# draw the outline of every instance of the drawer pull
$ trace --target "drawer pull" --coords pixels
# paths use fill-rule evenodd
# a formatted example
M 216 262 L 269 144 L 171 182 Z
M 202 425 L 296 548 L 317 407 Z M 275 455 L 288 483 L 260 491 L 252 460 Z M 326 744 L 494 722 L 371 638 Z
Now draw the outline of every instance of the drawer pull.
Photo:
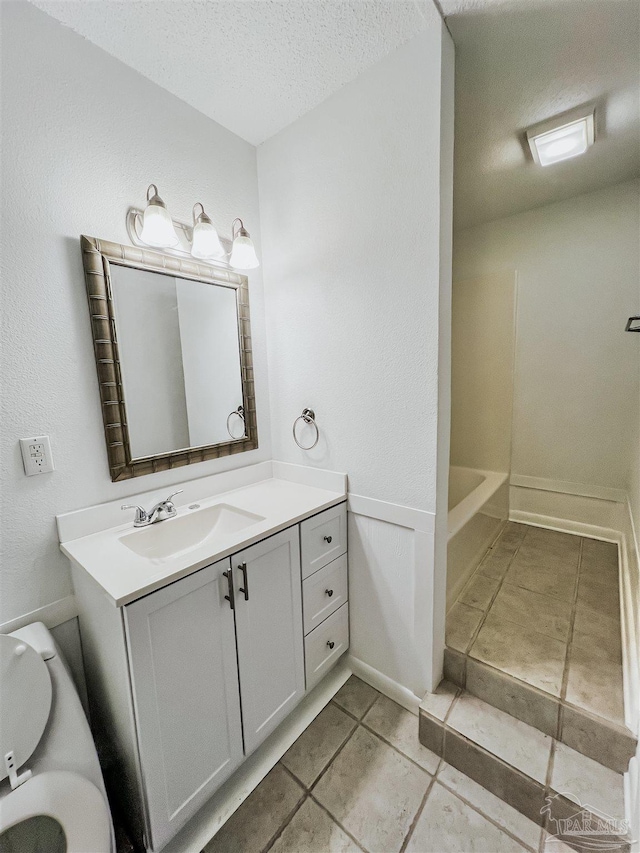
M 331 544 L 332 540 L 332 536 L 330 535 L 326 535 L 325 534 L 324 539 L 328 544 Z
M 335 645 L 335 642 L 333 641 L 327 641 L 327 646 L 331 649 L 333 649 Z
M 239 591 L 243 593 L 245 600 L 249 601 L 249 590 L 247 572 L 247 567 L 246 562 L 244 562 L 237 567 L 242 572 L 243 576 L 244 587 L 239 587 Z
M 334 593 L 334 590 L 332 589 L 326 589 L 325 592 L 328 597 L 332 597 Z
M 225 599 L 229 601 L 231 610 L 235 610 L 234 591 L 232 575 L 231 571 L 225 571 L 221 574 L 227 579 L 228 585 L 228 595 L 225 595 Z

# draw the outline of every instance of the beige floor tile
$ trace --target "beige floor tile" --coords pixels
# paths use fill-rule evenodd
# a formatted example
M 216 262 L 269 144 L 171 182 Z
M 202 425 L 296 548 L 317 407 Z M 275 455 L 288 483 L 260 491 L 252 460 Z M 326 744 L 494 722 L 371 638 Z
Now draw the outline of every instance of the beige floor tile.
M 545 831 L 545 837 L 544 844 L 542 848 L 542 853 L 575 853 L 575 849 L 566 844 L 560 839 L 550 834 Z
M 460 595 L 458 601 L 484 611 L 488 608 L 494 595 L 500 584 L 500 580 L 475 573 Z
M 508 521 L 502 531 L 498 540 L 500 542 L 505 545 L 514 547 L 519 545 L 524 538 L 529 528 L 528 526 L 517 522 Z
M 320 774 L 332 759 L 337 751 L 353 731 L 357 723 L 336 705 L 329 703 L 284 755 L 281 761 L 306 787 L 311 787 Z
M 590 573 L 597 577 L 617 577 L 619 562 L 618 548 L 617 544 L 584 538 L 581 563 L 581 571 Z
M 617 819 L 624 819 L 624 799 L 623 776 L 603 766 L 562 743 L 557 743 L 555 753 L 551 781 L 551 787 L 557 792 L 585 807 L 589 806 L 607 816 Z
M 477 574 L 497 579 L 502 579 L 514 558 L 515 550 L 514 546 L 504 544 L 499 541 L 493 548 L 488 551 L 477 570 Z
M 276 765 L 206 846 L 203 853 L 260 853 L 287 820 L 304 794 L 303 790 L 280 765 Z
M 443 680 L 439 684 L 434 693 L 426 694 L 420 706 L 425 711 L 432 716 L 440 720 L 444 720 L 458 692 L 458 687 L 450 682 Z
M 440 760 L 439 756 L 421 744 L 418 738 L 418 717 L 400 706 L 386 697 L 381 695 L 364 717 L 363 723 L 405 755 L 414 761 L 431 774 L 435 774 Z
M 461 652 L 466 652 L 470 646 L 474 635 L 484 616 L 483 611 L 458 602 L 448 612 L 446 620 L 446 646 Z
M 360 844 L 373 853 L 398 853 L 432 778 L 425 772 L 364 728 L 359 727 L 314 788 L 314 796 L 329 812 Z
M 505 576 L 505 582 L 536 592 L 558 598 L 568 602 L 573 602 L 575 594 L 577 575 L 577 565 L 575 571 L 558 571 L 541 566 L 530 567 L 516 564 L 510 566 Z
M 572 642 L 572 646 L 578 646 L 590 651 L 596 656 L 606 658 L 614 663 L 622 663 L 622 657 L 621 627 L 618 620 L 585 607 L 577 606 L 575 615 Z
M 334 697 L 333 701 L 345 710 L 360 720 L 368 710 L 379 695 L 378 691 L 373 688 L 355 676 L 353 674 Z
M 577 605 L 587 607 L 599 613 L 620 621 L 620 603 L 617 579 L 611 580 L 607 585 L 597 581 L 585 574 L 581 574 L 578 583 Z
M 547 735 L 468 693 L 464 693 L 456 702 L 447 720 L 447 725 L 533 779 L 544 784 L 549 761 L 552 739 Z
M 479 784 L 450 765 L 445 765 L 438 774 L 438 781 L 450 789 L 460 797 L 467 801 L 489 818 L 514 835 L 525 844 L 536 850 L 540 839 L 540 827 Z
M 504 619 L 495 617 L 489 613 L 470 651 L 470 655 L 505 672 L 555 696 L 560 696 L 566 652 L 565 643 Z
M 519 568 L 531 570 L 538 568 L 547 568 L 557 572 L 576 573 L 578 565 L 579 550 L 568 549 L 564 547 L 552 548 L 537 541 L 530 541 L 528 537 L 526 537 L 512 563 Z
M 578 646 L 572 646 L 570 657 L 566 697 L 568 702 L 619 724 L 624 725 L 622 669 L 621 664 L 611 662 L 604 658 L 596 657 L 592 649 L 584 649 Z
M 430 793 L 425 806 L 418 820 L 407 847 L 407 853 L 487 853 L 518 853 L 524 849 L 521 845 L 492 823 L 437 782 Z
M 360 853 L 361 849 L 329 816 L 326 812 L 311 799 L 307 799 L 296 813 L 291 821 L 270 849 L 272 853 Z
M 575 535 L 552 530 L 540 527 L 528 526 L 526 538 L 526 542 L 542 547 L 550 552 L 557 553 L 563 552 L 579 553 L 581 542 L 581 537 Z
M 491 615 L 514 622 L 561 641 L 568 641 L 572 604 L 557 598 L 545 595 L 509 584 L 505 580 L 490 610 Z

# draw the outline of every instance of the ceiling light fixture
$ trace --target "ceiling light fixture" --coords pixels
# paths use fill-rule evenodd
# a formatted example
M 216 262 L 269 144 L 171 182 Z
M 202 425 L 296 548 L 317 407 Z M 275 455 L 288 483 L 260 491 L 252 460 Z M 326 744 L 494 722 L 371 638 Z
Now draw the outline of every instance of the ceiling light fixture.
M 250 269 L 258 267 L 259 263 L 254 246 L 249 234 L 245 228 L 243 222 L 240 218 L 236 218 L 232 225 L 232 234 L 233 242 L 231 255 L 229 261 L 230 265 L 238 269 Z M 235 223 L 240 223 L 237 227 Z
M 221 243 L 217 232 L 210 219 L 205 212 L 203 205 L 200 203 L 195 203 L 193 210 L 193 218 L 194 224 L 192 236 L 192 240 L 191 253 L 193 257 L 200 259 L 220 259 L 225 255 L 225 251 Z M 196 208 L 200 208 L 200 213 L 196 215 Z
M 591 106 L 571 112 L 534 126 L 525 131 L 534 161 L 541 166 L 548 166 L 583 154 L 594 143 L 595 135 L 595 108 Z
M 150 184 L 147 191 L 147 205 L 143 214 L 143 225 L 140 239 L 148 245 L 159 248 L 176 247 L 179 242 L 172 220 L 163 201 L 159 196 L 156 184 Z

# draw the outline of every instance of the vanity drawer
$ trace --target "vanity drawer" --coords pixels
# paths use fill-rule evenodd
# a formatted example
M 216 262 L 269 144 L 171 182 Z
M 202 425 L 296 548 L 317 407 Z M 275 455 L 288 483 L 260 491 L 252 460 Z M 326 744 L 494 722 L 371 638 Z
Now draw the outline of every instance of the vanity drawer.
M 312 689 L 332 667 L 337 660 L 349 648 L 349 626 L 348 603 L 345 603 L 321 624 L 305 637 L 306 690 Z
M 348 600 L 348 586 L 347 555 L 344 554 L 303 581 L 303 599 L 304 631 L 305 635 L 313 630 Z
M 346 502 L 319 514 L 301 523 L 301 542 L 302 578 L 306 578 L 346 552 L 347 548 L 347 517 Z

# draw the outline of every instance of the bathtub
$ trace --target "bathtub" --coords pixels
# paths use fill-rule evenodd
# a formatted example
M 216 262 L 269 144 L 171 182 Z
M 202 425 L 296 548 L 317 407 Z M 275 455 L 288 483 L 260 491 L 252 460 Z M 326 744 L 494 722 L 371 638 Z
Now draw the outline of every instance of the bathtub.
M 450 466 L 449 478 L 448 538 L 447 561 L 447 610 L 451 607 L 497 534 L 508 517 L 509 505 L 508 474 L 454 466 Z

